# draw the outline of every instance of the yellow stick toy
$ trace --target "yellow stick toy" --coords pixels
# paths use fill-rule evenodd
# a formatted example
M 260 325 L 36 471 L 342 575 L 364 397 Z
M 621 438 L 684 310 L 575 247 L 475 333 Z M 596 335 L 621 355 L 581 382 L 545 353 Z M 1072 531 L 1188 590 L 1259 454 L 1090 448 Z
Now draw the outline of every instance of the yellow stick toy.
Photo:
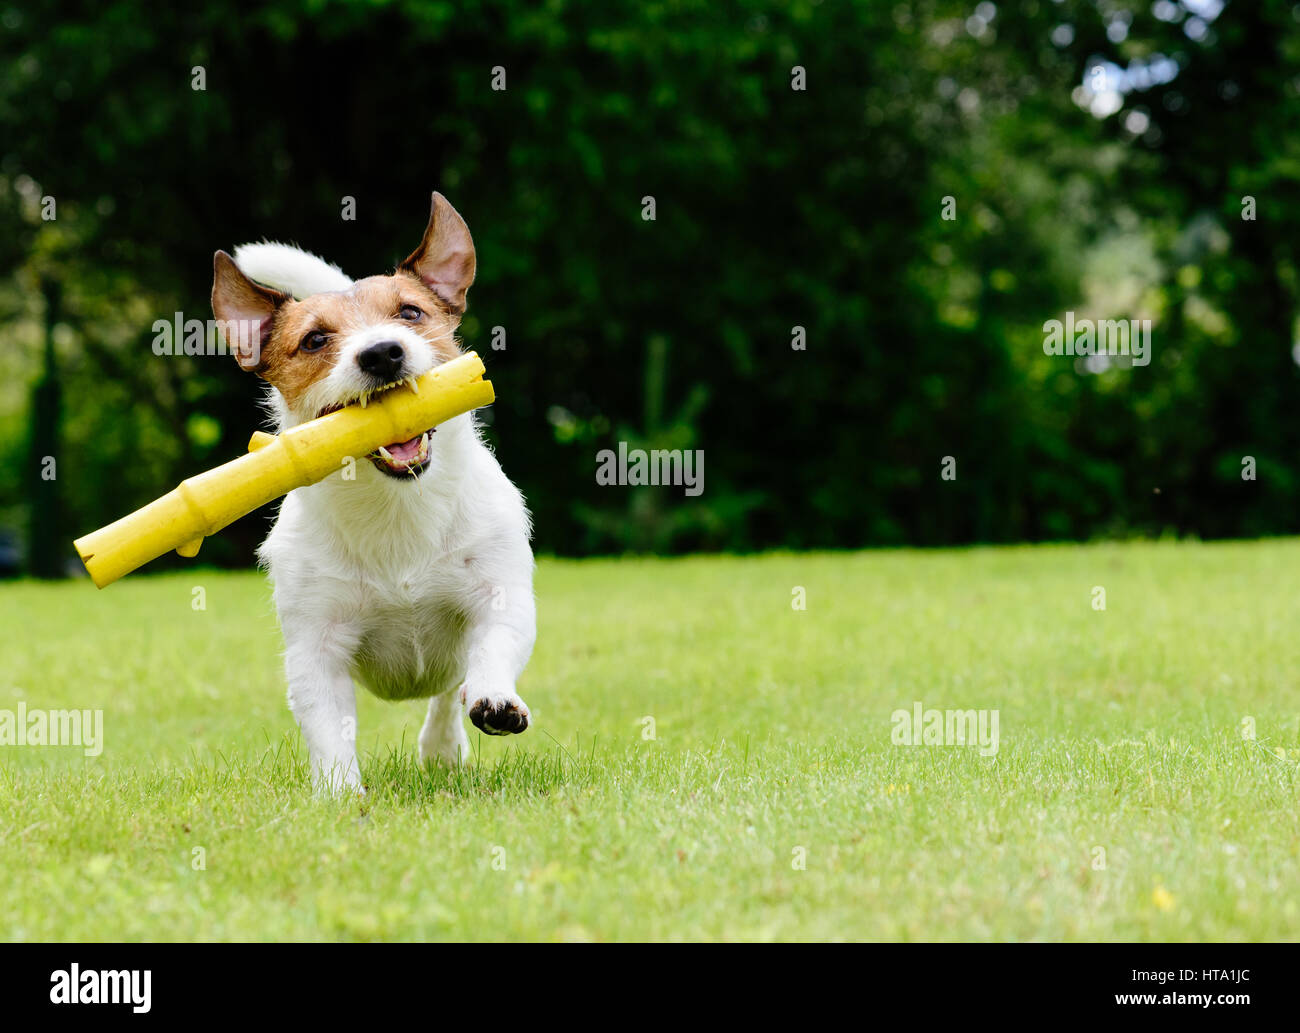
M 314 484 L 340 469 L 345 458 L 366 456 L 389 442 L 407 440 L 458 415 L 494 401 L 492 382 L 483 379 L 484 365 L 475 352 L 469 352 L 424 374 L 415 381 L 417 390 L 399 386 L 384 393 L 365 407 L 354 404 L 276 435 L 255 432 L 246 455 L 188 479 L 166 495 L 111 524 L 76 540 L 74 545 L 94 583 L 100 588 L 171 550 L 188 557 L 196 555 L 202 540 L 244 515 L 298 487 Z

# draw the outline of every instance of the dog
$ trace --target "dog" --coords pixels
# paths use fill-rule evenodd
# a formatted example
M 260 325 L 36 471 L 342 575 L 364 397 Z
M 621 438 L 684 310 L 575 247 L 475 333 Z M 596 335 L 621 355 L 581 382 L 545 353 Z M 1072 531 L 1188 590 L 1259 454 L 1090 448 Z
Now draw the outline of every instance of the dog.
M 289 703 L 307 743 L 316 793 L 364 792 L 356 754 L 355 680 L 386 701 L 428 697 L 428 712 L 417 742 L 420 761 L 461 765 L 470 753 L 463 713 L 485 734 L 523 733 L 531 715 L 515 688 L 534 646 L 536 625 L 530 519 L 523 498 L 481 439 L 472 413 L 467 412 L 407 442 L 394 442 L 315 484 L 289 492 L 258 554 L 269 575 L 284 641 Z M 214 254 L 213 311 L 237 362 L 269 384 L 268 403 L 281 430 L 386 392 L 413 389 L 412 379 L 461 354 L 455 336 L 476 271 L 476 252 L 466 223 L 441 193 L 434 192 L 428 224 L 416 250 L 392 273 L 353 281 L 329 263 L 299 248 L 273 243 L 250 244 Z

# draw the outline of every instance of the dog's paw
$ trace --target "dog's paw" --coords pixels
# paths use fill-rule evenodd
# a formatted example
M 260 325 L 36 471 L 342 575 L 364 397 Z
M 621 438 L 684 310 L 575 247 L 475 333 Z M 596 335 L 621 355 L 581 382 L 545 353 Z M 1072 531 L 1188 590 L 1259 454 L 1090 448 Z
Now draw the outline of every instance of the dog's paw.
M 366 796 L 367 792 L 354 761 L 351 767 L 338 766 L 327 768 L 321 766 L 316 769 L 313 776 L 313 795 L 318 799 L 341 798 L 350 795 Z
M 517 734 L 525 731 L 529 724 L 530 715 L 527 707 L 519 697 L 511 695 L 500 698 L 483 697 L 468 703 L 468 715 L 472 723 L 486 734 L 497 735 Z

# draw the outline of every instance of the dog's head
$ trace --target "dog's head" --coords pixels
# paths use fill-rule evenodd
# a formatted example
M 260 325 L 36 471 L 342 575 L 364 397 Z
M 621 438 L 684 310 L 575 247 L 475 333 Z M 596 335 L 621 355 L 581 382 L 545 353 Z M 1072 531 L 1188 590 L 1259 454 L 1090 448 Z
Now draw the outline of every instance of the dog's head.
M 475 250 L 465 221 L 442 195 L 434 192 L 431 215 L 418 248 L 391 274 L 357 280 L 349 290 L 315 294 L 300 300 L 249 279 L 224 250 L 215 253 L 212 306 L 230 347 L 242 367 L 259 375 L 279 392 L 292 423 L 302 423 L 401 385 L 460 354 L 454 338 L 475 273 Z M 369 457 L 378 469 L 392 477 L 413 478 L 429 467 L 431 431 L 409 441 L 392 443 Z

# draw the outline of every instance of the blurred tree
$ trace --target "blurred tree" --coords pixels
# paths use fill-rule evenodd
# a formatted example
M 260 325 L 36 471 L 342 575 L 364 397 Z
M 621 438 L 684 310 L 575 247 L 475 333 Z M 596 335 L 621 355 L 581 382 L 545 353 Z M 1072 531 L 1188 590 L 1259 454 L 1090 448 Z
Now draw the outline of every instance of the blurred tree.
M 62 576 L 62 524 L 57 465 L 60 451 L 59 444 L 61 396 L 60 380 L 55 347 L 55 328 L 59 320 L 62 291 L 57 280 L 45 276 L 39 283 L 45 310 L 45 326 L 42 373 L 33 392 L 31 407 L 31 435 L 27 468 L 30 476 L 30 512 L 28 566 L 30 573 L 40 578 Z
M 393 266 L 419 235 L 431 188 L 443 189 L 471 223 L 480 257 L 463 340 L 483 353 L 500 394 L 487 433 L 534 510 L 539 548 L 567 552 L 999 541 L 1146 532 L 1261 533 L 1295 530 L 1294 428 L 1286 425 L 1295 280 L 1296 69 L 1295 11 L 1279 0 L 1192 15 L 1193 3 L 901 1 L 570 3 L 296 0 L 255 11 L 228 0 L 192 8 L 66 1 L 4 11 L 0 88 L 0 316 L 23 347 L 0 361 L 25 386 L 38 375 L 39 315 L 22 293 L 37 268 L 65 285 L 57 361 L 64 403 L 64 536 L 107 522 L 191 473 L 237 454 L 260 417 L 260 390 L 227 359 L 155 356 L 148 348 L 155 319 L 207 318 L 212 251 L 263 236 L 300 242 L 359 276 Z M 1152 366 L 1099 372 L 1042 353 L 1043 321 L 1084 305 L 1121 318 L 1148 312 L 1159 322 Z M 705 449 L 705 494 L 597 485 L 595 456 L 622 441 Z M 246 563 L 268 517 L 260 512 L 204 547 L 207 560 Z M 1144 70 L 1115 106 L 1085 85 L 1103 61 Z M 1252 489 L 1229 475 L 1234 454 L 1258 454 L 1262 481 Z M 0 474 L 0 517 L 32 502 Z M 0 454 L 16 452 L 5 436 L 29 424 L 0 412 Z M 1233 218 L 1244 194 L 1260 200 L 1255 223 Z M 1177 75 L 1155 82 L 1157 54 L 1174 61 Z M 56 198 L 58 220 L 43 223 L 38 201 Z M 1113 276 L 1105 255 L 1139 256 Z M 956 480 L 939 477 L 945 455 L 956 459 Z
M 1134 377 L 1130 397 L 1113 398 L 1103 418 L 1159 445 L 1128 461 L 1130 496 L 1151 498 L 1151 486 L 1168 486 L 1151 508 L 1180 532 L 1217 536 L 1297 530 L 1295 457 L 1300 450 L 1300 425 L 1292 417 L 1300 386 L 1295 325 L 1300 294 L 1296 250 L 1300 232 L 1300 141 L 1294 131 L 1300 111 L 1300 7 L 1289 0 L 1258 0 L 1226 6 L 1218 0 L 1186 0 L 1122 8 L 1077 3 L 1078 29 L 1073 49 L 1084 85 L 1080 101 L 1104 113 L 1108 134 L 1129 150 L 1117 183 L 1128 207 L 1151 224 L 1158 250 L 1154 285 L 1166 318 L 1157 332 L 1157 373 Z M 1258 480 L 1242 479 L 1245 456 L 1256 459 Z

